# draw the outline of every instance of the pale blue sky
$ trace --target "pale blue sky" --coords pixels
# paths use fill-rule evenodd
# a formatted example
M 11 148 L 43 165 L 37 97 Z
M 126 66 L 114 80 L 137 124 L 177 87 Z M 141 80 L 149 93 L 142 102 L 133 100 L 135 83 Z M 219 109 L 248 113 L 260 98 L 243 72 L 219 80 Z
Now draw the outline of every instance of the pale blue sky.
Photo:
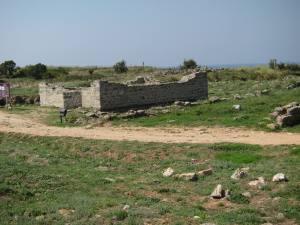
M 300 0 L 0 0 L 0 61 L 11 59 L 15 60 L 18 65 L 33 64 L 40 62 L 50 65 L 110 65 L 123 58 L 131 65 L 140 65 L 144 61 L 146 65 L 161 66 L 177 66 L 186 58 L 194 58 L 199 64 L 231 64 L 264 63 L 271 58 L 277 58 L 283 61 L 300 62 Z

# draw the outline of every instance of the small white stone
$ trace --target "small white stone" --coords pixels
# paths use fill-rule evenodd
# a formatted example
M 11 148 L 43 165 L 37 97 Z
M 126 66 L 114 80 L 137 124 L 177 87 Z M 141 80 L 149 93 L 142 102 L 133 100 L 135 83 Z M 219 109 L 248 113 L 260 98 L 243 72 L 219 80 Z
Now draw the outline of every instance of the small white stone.
M 249 198 L 253 197 L 252 196 L 250 192 L 245 192 L 241 194 L 243 195 L 242 196 Z
M 163 172 L 163 176 L 165 177 L 169 177 L 173 175 L 174 174 L 174 170 L 170 167 L 168 168 Z
M 287 181 L 288 180 L 286 176 L 284 175 L 286 174 L 281 173 L 277 173 L 279 174 L 274 175 L 272 181 L 274 182 L 278 182 Z
M 123 209 L 124 211 L 128 211 L 130 207 L 130 205 L 124 205 Z
M 239 111 L 241 110 L 241 105 L 233 105 L 233 109 Z
M 260 188 L 265 185 L 265 181 L 263 177 L 258 177 L 256 180 L 252 181 L 251 180 L 248 184 L 251 186 L 256 186 Z

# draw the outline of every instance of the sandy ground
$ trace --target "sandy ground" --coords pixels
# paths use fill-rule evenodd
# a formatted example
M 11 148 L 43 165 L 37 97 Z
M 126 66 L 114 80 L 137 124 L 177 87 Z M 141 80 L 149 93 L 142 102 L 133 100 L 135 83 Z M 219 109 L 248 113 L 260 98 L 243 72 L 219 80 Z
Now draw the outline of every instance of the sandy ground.
M 10 132 L 28 134 L 36 136 L 82 137 L 88 139 L 124 140 L 134 141 L 149 142 L 178 143 L 206 143 L 229 142 L 254 144 L 267 145 L 300 144 L 300 134 L 283 132 L 270 132 L 256 131 L 247 129 L 237 128 L 209 127 L 201 127 L 191 128 L 187 127 L 181 128 L 155 128 L 133 127 L 106 127 L 86 128 L 82 127 L 70 128 L 71 127 L 64 128 L 49 126 L 40 123 L 18 115 L 5 113 L 0 111 L 0 132 Z

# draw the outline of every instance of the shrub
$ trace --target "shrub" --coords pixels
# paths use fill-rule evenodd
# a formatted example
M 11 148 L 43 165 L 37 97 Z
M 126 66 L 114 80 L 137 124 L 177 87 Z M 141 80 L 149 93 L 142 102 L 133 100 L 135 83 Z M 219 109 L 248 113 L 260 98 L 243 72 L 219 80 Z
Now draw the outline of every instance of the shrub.
M 89 74 L 92 75 L 94 73 L 95 69 L 92 69 L 92 68 L 88 70 Z
M 291 71 L 300 71 L 300 65 L 298 64 L 286 64 L 285 68 L 286 66 L 286 70 L 287 69 Z
M 180 67 L 183 69 L 195 69 L 197 66 L 197 64 L 195 60 L 191 59 L 187 60 L 184 60 L 183 65 Z
M 128 70 L 128 66 L 127 68 L 126 63 L 123 59 L 122 61 L 116 63 L 113 67 L 115 72 L 118 73 L 126 73 Z
M 270 59 L 269 64 L 269 68 L 272 69 L 276 69 L 277 67 L 277 60 L 275 59 Z
M 285 68 L 285 64 L 281 62 L 281 64 L 280 62 L 277 66 L 279 70 L 284 70 Z
M 47 72 L 47 66 L 43 64 L 39 63 L 35 65 L 29 65 L 25 67 L 18 70 L 14 77 L 31 77 L 35 79 L 40 79 L 44 78 L 49 79 L 47 78 L 52 78 L 53 76 L 51 73 Z
M 1 64 L 0 65 L 0 74 L 5 75 L 7 75 L 12 76 L 16 69 L 16 64 L 13 60 L 9 60 L 7 61 L 6 61 Z
M 117 210 L 118 211 L 114 211 L 112 214 L 113 218 L 114 217 L 119 221 L 125 220 L 128 216 L 128 213 L 125 211 L 121 210 Z

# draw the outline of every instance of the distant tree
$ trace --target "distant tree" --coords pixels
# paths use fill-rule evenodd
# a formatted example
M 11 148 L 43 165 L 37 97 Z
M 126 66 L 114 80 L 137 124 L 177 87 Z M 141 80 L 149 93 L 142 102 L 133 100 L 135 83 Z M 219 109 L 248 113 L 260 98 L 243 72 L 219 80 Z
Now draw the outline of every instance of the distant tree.
M 183 65 L 180 67 L 183 69 L 195 69 L 197 66 L 197 64 L 195 60 L 191 59 L 187 60 L 184 60 Z
M 300 65 L 298 64 L 286 64 L 285 68 L 286 66 L 286 70 L 287 69 L 291 71 L 300 71 Z
M 285 65 L 282 61 L 281 63 L 278 63 L 277 66 L 279 70 L 284 70 L 285 69 Z
M 88 70 L 88 71 L 91 76 L 94 72 L 96 70 L 92 68 L 91 68 Z
M 19 69 L 15 75 L 15 77 L 31 77 L 35 79 L 40 79 L 44 78 L 47 79 L 52 77 L 51 73 L 47 72 L 47 66 L 43 64 L 39 63 L 35 65 L 29 65 L 23 68 Z
M 278 68 L 277 67 L 277 59 L 270 59 L 269 64 L 269 68 L 274 69 Z
M 14 73 L 16 69 L 16 64 L 13 60 L 10 60 L 6 61 L 1 64 L 0 65 L 0 73 L 3 75 L 7 75 L 12 76 Z
M 128 66 L 127 68 L 126 63 L 123 59 L 122 61 L 116 63 L 113 67 L 115 72 L 118 73 L 126 73 L 128 70 Z

